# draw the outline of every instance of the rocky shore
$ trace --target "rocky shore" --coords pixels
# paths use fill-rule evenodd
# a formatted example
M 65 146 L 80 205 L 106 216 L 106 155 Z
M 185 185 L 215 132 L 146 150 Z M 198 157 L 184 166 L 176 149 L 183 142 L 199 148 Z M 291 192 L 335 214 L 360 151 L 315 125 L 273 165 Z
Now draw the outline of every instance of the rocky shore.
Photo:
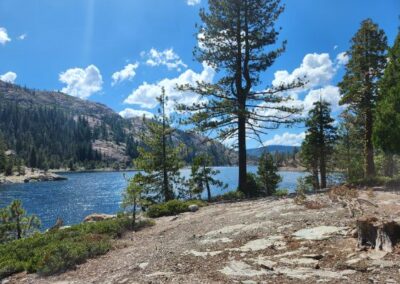
M 66 180 L 67 178 L 57 174 L 51 172 L 47 172 L 40 170 L 34 170 L 27 168 L 24 170 L 25 174 L 14 173 L 14 174 L 9 176 L 1 175 L 0 176 L 0 185 L 3 184 L 14 184 L 23 183 L 36 182 L 53 181 L 57 181 Z
M 203 208 L 196 212 L 185 213 L 174 217 L 165 217 L 156 219 L 156 225 L 139 232 L 126 234 L 121 240 L 115 241 L 113 250 L 106 255 L 88 261 L 75 269 L 59 275 L 48 277 L 22 273 L 5 280 L 8 283 L 200 283 L 244 283 L 248 284 L 265 283 L 400 283 L 400 248 L 397 242 L 391 251 L 367 246 L 359 246 L 357 236 L 357 221 L 363 216 L 371 216 L 393 220 L 398 220 L 400 213 L 400 194 L 380 191 L 362 191 L 356 196 L 347 197 L 322 194 L 309 196 L 300 204 L 292 198 L 279 199 L 271 198 L 233 203 L 214 204 Z

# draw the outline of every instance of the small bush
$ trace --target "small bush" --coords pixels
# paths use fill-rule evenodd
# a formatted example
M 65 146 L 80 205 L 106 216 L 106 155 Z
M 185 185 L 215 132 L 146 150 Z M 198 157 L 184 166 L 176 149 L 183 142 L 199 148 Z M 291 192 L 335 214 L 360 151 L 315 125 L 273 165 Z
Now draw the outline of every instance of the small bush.
M 245 195 L 241 192 L 236 190 L 236 191 L 227 192 L 227 193 L 217 196 L 213 198 L 213 201 L 232 201 L 241 200 L 245 199 Z
M 147 212 L 147 216 L 151 218 L 156 218 L 164 216 L 170 216 L 177 215 L 181 213 L 188 212 L 189 210 L 189 206 L 193 204 L 197 205 L 200 207 L 202 207 L 206 205 L 206 203 L 200 200 L 183 201 L 179 200 L 171 200 L 167 202 L 166 203 L 156 204 L 149 207 Z
M 31 273 L 38 273 L 42 275 L 50 275 L 68 270 L 90 258 L 104 254 L 111 249 L 111 239 L 120 236 L 131 228 L 131 221 L 127 218 L 119 218 L 115 219 L 91 223 L 85 223 L 73 226 L 71 228 L 43 233 L 37 233 L 28 238 L 14 241 L 0 245 L 0 280 L 13 274 L 24 271 Z M 137 228 L 151 225 L 154 223 L 147 221 L 140 221 Z
M 249 198 L 258 197 L 262 195 L 262 191 L 260 186 L 257 181 L 257 175 L 251 173 L 247 173 L 247 182 L 246 187 L 240 192 L 243 193 L 245 197 Z
M 385 182 L 385 186 L 389 188 L 400 188 L 400 177 L 393 177 L 395 178 L 391 178 Z
M 375 176 L 377 177 L 365 178 L 356 180 L 351 182 L 353 184 L 356 186 L 365 186 L 369 187 L 376 186 L 383 186 L 391 180 L 390 178 L 381 176 Z
M 289 190 L 287 189 L 278 189 L 274 194 L 274 196 L 279 197 L 284 197 L 288 196 L 289 192 Z

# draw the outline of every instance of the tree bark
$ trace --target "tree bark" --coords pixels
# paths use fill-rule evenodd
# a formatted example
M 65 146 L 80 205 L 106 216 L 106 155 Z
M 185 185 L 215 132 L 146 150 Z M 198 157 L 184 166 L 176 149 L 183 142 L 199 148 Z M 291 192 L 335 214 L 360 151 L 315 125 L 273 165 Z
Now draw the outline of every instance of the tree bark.
M 247 163 L 246 142 L 246 125 L 244 115 L 239 114 L 238 127 L 238 140 L 239 162 L 239 191 L 245 192 L 247 185 Z
M 376 250 L 382 250 L 388 252 L 392 252 L 394 246 L 399 242 L 400 238 L 400 226 L 397 222 L 393 221 L 387 221 L 379 220 L 373 216 L 369 218 L 364 218 L 357 220 L 358 242 L 358 247 L 366 246 L 370 246 Z
M 370 107 L 366 110 L 365 117 L 365 143 L 364 147 L 365 165 L 364 173 L 366 178 L 374 177 L 375 175 L 374 153 L 373 143 L 372 141 L 373 123 L 373 119 L 372 110 Z

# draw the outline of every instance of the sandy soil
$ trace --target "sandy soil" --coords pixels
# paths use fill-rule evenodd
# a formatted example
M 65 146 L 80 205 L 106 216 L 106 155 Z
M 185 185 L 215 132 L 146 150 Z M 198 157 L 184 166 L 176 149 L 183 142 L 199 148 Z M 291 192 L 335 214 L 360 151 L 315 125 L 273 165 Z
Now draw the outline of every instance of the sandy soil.
M 115 249 L 106 255 L 89 261 L 73 270 L 57 276 L 42 278 L 36 275 L 19 274 L 7 279 L 5 283 L 208 283 L 400 283 L 400 249 L 396 248 L 392 253 L 372 250 L 357 250 L 357 241 L 352 235 L 357 216 L 351 219 L 349 210 L 340 203 L 333 203 L 325 193 L 307 197 L 325 206 L 320 209 L 307 209 L 302 205 L 296 205 L 292 199 L 265 199 L 235 203 L 217 204 L 202 208 L 198 212 L 157 219 L 155 226 L 136 233 L 130 233 L 122 239 L 115 242 Z M 382 192 L 369 193 L 365 192 L 359 196 L 379 206 L 362 205 L 364 214 L 379 215 L 392 219 L 400 218 L 400 196 L 394 193 Z

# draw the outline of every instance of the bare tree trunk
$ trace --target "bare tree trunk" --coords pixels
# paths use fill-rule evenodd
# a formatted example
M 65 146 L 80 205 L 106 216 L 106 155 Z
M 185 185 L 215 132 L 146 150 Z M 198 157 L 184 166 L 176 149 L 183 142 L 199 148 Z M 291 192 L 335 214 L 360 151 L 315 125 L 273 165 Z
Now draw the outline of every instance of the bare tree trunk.
M 365 164 L 365 168 L 364 172 L 366 178 L 373 177 L 375 176 L 374 152 L 374 151 L 372 139 L 372 134 L 373 122 L 372 111 L 369 107 L 366 111 L 365 116 L 365 139 L 364 144 L 365 142 L 364 148 Z
M 239 115 L 238 132 L 238 140 L 239 162 L 239 190 L 243 192 L 245 192 L 247 185 L 247 163 L 246 142 L 246 129 L 245 118 Z

